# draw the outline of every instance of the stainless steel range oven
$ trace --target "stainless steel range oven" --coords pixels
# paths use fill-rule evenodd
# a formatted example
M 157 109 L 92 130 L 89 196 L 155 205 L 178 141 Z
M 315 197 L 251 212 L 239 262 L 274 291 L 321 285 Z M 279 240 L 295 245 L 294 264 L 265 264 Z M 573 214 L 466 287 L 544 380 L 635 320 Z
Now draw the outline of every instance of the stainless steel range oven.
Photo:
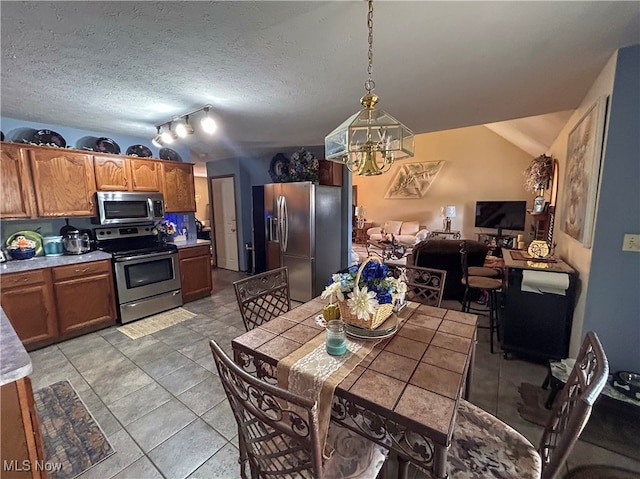
M 107 228 L 96 228 L 94 232 L 98 243 L 98 248 L 113 255 L 113 267 L 119 304 L 120 319 L 123 324 L 182 305 L 181 285 L 179 272 L 177 247 L 173 244 L 158 243 L 157 236 L 152 234 L 153 224 L 146 224 Z

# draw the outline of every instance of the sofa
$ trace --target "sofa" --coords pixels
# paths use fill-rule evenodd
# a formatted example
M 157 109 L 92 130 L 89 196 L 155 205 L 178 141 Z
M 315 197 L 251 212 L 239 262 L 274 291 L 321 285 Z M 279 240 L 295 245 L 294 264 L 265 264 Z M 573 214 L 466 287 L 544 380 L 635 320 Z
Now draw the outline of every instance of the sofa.
M 460 253 L 462 240 L 434 239 L 429 239 L 416 244 L 413 248 L 413 253 L 411 258 L 412 264 L 422 267 L 441 269 L 447 271 L 443 295 L 443 299 L 462 300 L 464 292 L 464 287 L 461 282 L 462 276 L 461 254 Z M 468 266 L 483 266 L 489 249 L 485 243 L 471 240 L 467 240 Z
M 369 237 L 369 241 L 380 241 L 393 233 L 396 240 L 402 244 L 410 247 L 426 239 L 429 233 L 428 229 L 420 229 L 420 223 L 408 221 L 387 221 L 381 226 L 376 226 L 368 229 L 367 233 Z

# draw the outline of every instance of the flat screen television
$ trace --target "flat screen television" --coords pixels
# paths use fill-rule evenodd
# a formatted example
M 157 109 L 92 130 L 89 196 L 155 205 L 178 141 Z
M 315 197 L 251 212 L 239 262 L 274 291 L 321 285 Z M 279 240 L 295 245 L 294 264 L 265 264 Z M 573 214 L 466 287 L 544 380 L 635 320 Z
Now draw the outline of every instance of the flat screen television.
M 475 222 L 475 227 L 482 228 L 490 228 L 498 230 L 498 236 L 502 236 L 502 229 L 520 231 L 524 231 L 526 218 L 526 201 L 476 201 Z

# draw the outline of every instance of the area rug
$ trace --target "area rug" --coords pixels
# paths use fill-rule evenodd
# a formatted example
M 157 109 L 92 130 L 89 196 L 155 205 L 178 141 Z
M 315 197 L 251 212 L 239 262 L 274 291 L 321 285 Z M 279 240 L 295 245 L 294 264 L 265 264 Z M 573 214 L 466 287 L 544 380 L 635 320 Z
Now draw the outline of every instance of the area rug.
M 638 451 L 640 451 L 640 422 L 632 417 L 628 417 L 622 411 L 613 411 L 605 407 L 600 407 L 596 404 L 587 424 L 580 437 L 584 441 L 634 459 L 638 459 Z M 524 382 L 518 387 L 523 402 L 518 404 L 518 411 L 521 417 L 527 421 L 544 427 L 551 412 L 543 406 L 550 392 L 537 385 Z
M 82 401 L 71 384 L 65 380 L 40 389 L 34 392 L 35 405 L 40 425 L 46 462 L 50 465 L 48 472 L 50 478 L 57 479 L 71 479 L 112 455 L 115 451 L 109 442 L 104 433 Z
M 176 308 L 171 310 L 139 320 L 117 328 L 118 330 L 132 339 L 136 339 L 159 331 L 192 318 L 197 315 L 183 308 Z
M 612 466 L 598 465 L 588 465 L 579 467 L 570 471 L 563 479 L 640 479 L 640 473 Z

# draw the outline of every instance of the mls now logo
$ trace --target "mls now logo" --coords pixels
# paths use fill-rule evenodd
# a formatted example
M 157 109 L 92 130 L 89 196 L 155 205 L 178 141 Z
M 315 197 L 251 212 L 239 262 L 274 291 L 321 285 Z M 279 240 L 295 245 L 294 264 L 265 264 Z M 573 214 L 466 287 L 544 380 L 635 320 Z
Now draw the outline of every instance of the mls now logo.
M 62 469 L 62 463 L 51 463 L 43 461 L 37 461 L 33 462 L 28 460 L 3 460 L 3 471 L 10 472 L 8 471 L 24 472 L 28 472 L 33 470 L 38 471 L 54 472 Z

